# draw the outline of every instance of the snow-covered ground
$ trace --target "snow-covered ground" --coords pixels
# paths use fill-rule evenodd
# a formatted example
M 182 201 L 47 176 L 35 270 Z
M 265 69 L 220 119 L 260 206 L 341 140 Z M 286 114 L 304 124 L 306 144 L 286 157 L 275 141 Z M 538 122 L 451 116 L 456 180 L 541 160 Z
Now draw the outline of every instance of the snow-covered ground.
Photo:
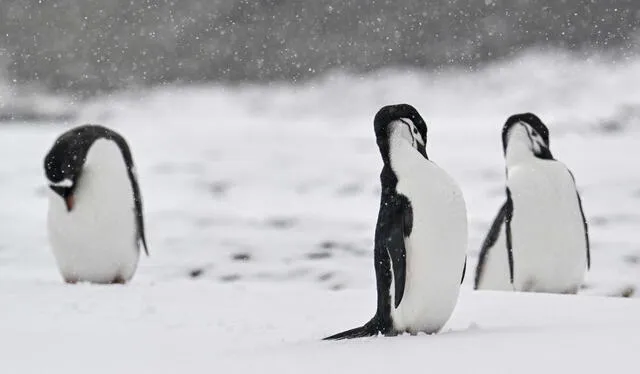
M 367 338 L 352 341 L 324 342 L 320 338 L 339 329 L 352 327 L 368 318 L 374 305 L 370 292 L 359 290 L 332 292 L 294 285 L 228 284 L 176 280 L 157 282 L 139 282 L 123 287 L 86 286 L 66 287 L 46 282 L 24 282 L 1 285 L 0 333 L 0 356 L 4 373 L 178 373 L 201 372 L 246 373 L 364 373 L 417 372 L 498 374 L 519 373 L 637 373 L 637 348 L 640 343 L 640 303 L 631 299 L 529 294 L 463 293 L 453 319 L 440 335 L 430 335 Z
M 640 324 L 639 301 L 590 296 L 640 295 L 640 140 L 640 61 L 614 64 L 599 60 L 581 61 L 559 56 L 527 55 L 476 73 L 449 71 L 433 74 L 387 71 L 363 79 L 339 74 L 300 86 L 170 87 L 149 92 L 131 92 L 85 104 L 74 123 L 0 124 L 0 207 L 0 362 L 39 372 L 79 372 L 83 366 L 107 372 L 126 367 L 128 372 L 173 372 L 208 368 L 242 372 L 272 369 L 365 372 L 372 368 L 389 371 L 396 365 L 448 372 L 446 364 L 463 372 L 500 372 L 520 363 L 520 372 L 559 371 L 602 372 L 604 368 L 631 372 Z M 428 155 L 460 182 L 468 204 L 470 228 L 469 269 L 464 287 L 472 283 L 478 248 L 503 198 L 503 163 L 499 132 L 505 119 L 515 112 L 534 111 L 550 126 L 552 152 L 574 171 L 591 227 L 593 266 L 581 297 L 464 292 L 448 333 L 438 336 L 329 343 L 316 341 L 321 337 L 364 322 L 374 310 L 372 238 L 378 205 L 380 159 L 372 130 L 373 115 L 383 104 L 409 102 L 419 109 L 429 126 Z M 123 287 L 63 286 L 47 245 L 45 226 L 46 206 L 42 159 L 55 137 L 67 127 L 88 122 L 99 123 L 119 130 L 130 142 L 138 167 L 145 208 L 151 258 L 144 258 L 132 284 Z

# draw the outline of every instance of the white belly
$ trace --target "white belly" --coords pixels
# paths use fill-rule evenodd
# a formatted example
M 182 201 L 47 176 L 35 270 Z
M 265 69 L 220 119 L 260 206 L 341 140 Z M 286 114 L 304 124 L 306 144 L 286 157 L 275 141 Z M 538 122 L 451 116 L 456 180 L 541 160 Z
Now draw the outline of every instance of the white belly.
M 562 163 L 539 160 L 535 160 L 509 168 L 507 182 L 511 191 L 514 209 L 511 227 L 512 232 L 514 263 L 514 283 L 516 290 L 559 293 L 576 291 L 583 281 L 586 269 L 586 246 L 584 228 L 574 183 L 567 169 Z
M 58 195 L 49 190 L 48 229 L 50 244 L 58 266 L 63 278 L 68 281 L 83 281 L 99 283 L 111 283 L 118 277 L 124 281 L 131 279 L 136 269 L 139 255 L 132 188 L 120 150 L 115 143 L 107 140 L 97 140 L 91 148 L 75 193 L 75 205 L 71 212 L 67 212 L 64 202 Z
M 394 327 L 397 331 L 415 333 L 419 332 L 434 333 L 439 331 L 449 319 L 457 302 L 467 245 L 467 223 L 466 208 L 462 193 L 456 183 L 441 169 L 418 154 L 415 150 L 398 145 L 392 148 L 391 159 L 393 168 L 399 180 L 397 187 L 398 192 L 408 197 L 413 206 L 413 226 L 411 235 L 405 240 L 406 254 L 406 280 L 403 298 L 398 308 L 391 311 Z

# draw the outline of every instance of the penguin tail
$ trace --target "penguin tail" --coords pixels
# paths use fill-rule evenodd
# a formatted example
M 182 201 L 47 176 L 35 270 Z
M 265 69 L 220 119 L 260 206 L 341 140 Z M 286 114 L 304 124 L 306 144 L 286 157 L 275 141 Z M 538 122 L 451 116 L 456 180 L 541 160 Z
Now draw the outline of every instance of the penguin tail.
M 374 336 L 378 335 L 379 331 L 375 322 L 375 317 L 370 321 L 362 326 L 355 328 L 324 338 L 323 340 L 340 340 L 347 339 L 360 338 Z

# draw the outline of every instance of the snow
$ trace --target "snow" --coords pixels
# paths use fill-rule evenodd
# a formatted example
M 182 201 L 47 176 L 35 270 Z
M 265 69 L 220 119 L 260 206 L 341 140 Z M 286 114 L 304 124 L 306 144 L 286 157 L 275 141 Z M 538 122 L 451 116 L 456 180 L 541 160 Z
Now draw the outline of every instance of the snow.
M 258 284 L 235 285 L 181 280 L 160 282 L 137 282 L 128 286 L 64 286 L 36 281 L 1 285 L 2 308 L 0 312 L 0 358 L 10 373 L 36 373 L 44 371 L 55 373 L 112 373 L 117 371 L 147 373 L 201 372 L 206 370 L 236 373 L 327 373 L 380 373 L 401 370 L 422 370 L 457 373 L 500 373 L 579 372 L 583 373 L 632 372 L 637 362 L 640 303 L 630 299 L 488 292 L 463 292 L 457 310 L 445 331 L 438 335 L 401 336 L 396 338 L 379 337 L 337 342 L 319 341 L 323 336 L 365 321 L 374 308 L 373 290 L 330 292 L 293 285 L 275 287 Z
M 0 166 L 0 305 L 0 361 L 13 372 L 111 372 L 126 367 L 127 372 L 171 372 L 208 369 L 229 371 L 388 372 L 396 367 L 438 369 L 448 372 L 498 372 L 517 366 L 520 373 L 569 370 L 579 372 L 628 371 L 638 363 L 631 351 L 638 344 L 640 302 L 600 296 L 631 294 L 640 286 L 640 243 L 637 232 L 640 216 L 639 130 L 640 110 L 640 60 L 613 64 L 603 60 L 582 61 L 562 56 L 528 55 L 477 72 L 447 71 L 435 74 L 387 70 L 364 78 L 337 74 L 302 86 L 168 87 L 152 91 L 125 93 L 82 105 L 78 122 L 45 124 L 17 123 L 0 125 L 0 147 L 5 155 Z M 533 110 L 550 127 L 552 152 L 574 172 L 591 226 L 593 266 L 580 296 L 522 295 L 463 291 L 448 331 L 436 336 L 385 338 L 333 343 L 318 341 L 322 337 L 365 322 L 373 314 L 375 298 L 372 258 L 373 230 L 378 209 L 380 160 L 373 133 L 373 115 L 384 104 L 406 102 L 415 105 L 429 125 L 428 155 L 459 182 L 469 209 L 469 260 L 465 288 L 472 283 L 476 258 L 482 240 L 504 197 L 504 166 L 499 131 L 509 114 Z M 63 286 L 46 239 L 46 190 L 42 164 L 45 153 L 59 134 L 70 126 L 88 122 L 104 124 L 121 132 L 132 147 L 144 200 L 150 256 L 143 259 L 131 284 L 124 286 Z

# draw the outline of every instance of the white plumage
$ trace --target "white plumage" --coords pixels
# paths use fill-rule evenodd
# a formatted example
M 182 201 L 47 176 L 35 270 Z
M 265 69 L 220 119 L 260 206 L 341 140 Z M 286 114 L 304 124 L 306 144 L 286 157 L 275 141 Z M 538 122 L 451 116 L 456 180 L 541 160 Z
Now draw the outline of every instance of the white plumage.
M 84 281 L 98 283 L 126 282 L 132 278 L 135 272 L 139 257 L 135 216 L 133 191 L 121 150 L 114 141 L 102 138 L 95 141 L 88 152 L 85 164 L 74 194 L 75 203 L 72 211 L 67 211 L 64 200 L 52 191 L 49 192 L 48 230 L 51 247 L 61 274 L 66 281 L 71 283 Z
M 413 224 L 410 236 L 405 240 L 406 258 L 406 280 L 403 298 L 397 309 L 391 306 L 391 311 L 394 327 L 397 331 L 434 333 L 439 331 L 450 317 L 457 302 L 467 246 L 467 226 L 466 205 L 461 191 L 456 182 L 442 169 L 422 156 L 409 141 L 411 136 L 406 126 L 398 125 L 394 129 L 390 139 L 390 158 L 392 168 L 398 179 L 397 192 L 407 197 L 411 203 L 413 214 Z M 394 300 L 393 291 L 396 287 L 392 284 L 391 288 L 392 300 Z
M 505 236 L 506 224 L 502 224 L 499 238 L 489 251 L 478 288 L 483 289 L 509 290 L 560 293 L 575 293 L 583 281 L 587 267 L 587 251 L 582 214 L 574 180 L 566 166 L 559 161 L 536 158 L 531 150 L 531 140 L 527 135 L 525 126 L 515 125 L 510 134 L 506 154 L 507 176 L 507 185 L 510 190 L 513 203 L 513 217 L 511 222 L 512 242 L 514 265 L 514 285 L 510 285 Z

